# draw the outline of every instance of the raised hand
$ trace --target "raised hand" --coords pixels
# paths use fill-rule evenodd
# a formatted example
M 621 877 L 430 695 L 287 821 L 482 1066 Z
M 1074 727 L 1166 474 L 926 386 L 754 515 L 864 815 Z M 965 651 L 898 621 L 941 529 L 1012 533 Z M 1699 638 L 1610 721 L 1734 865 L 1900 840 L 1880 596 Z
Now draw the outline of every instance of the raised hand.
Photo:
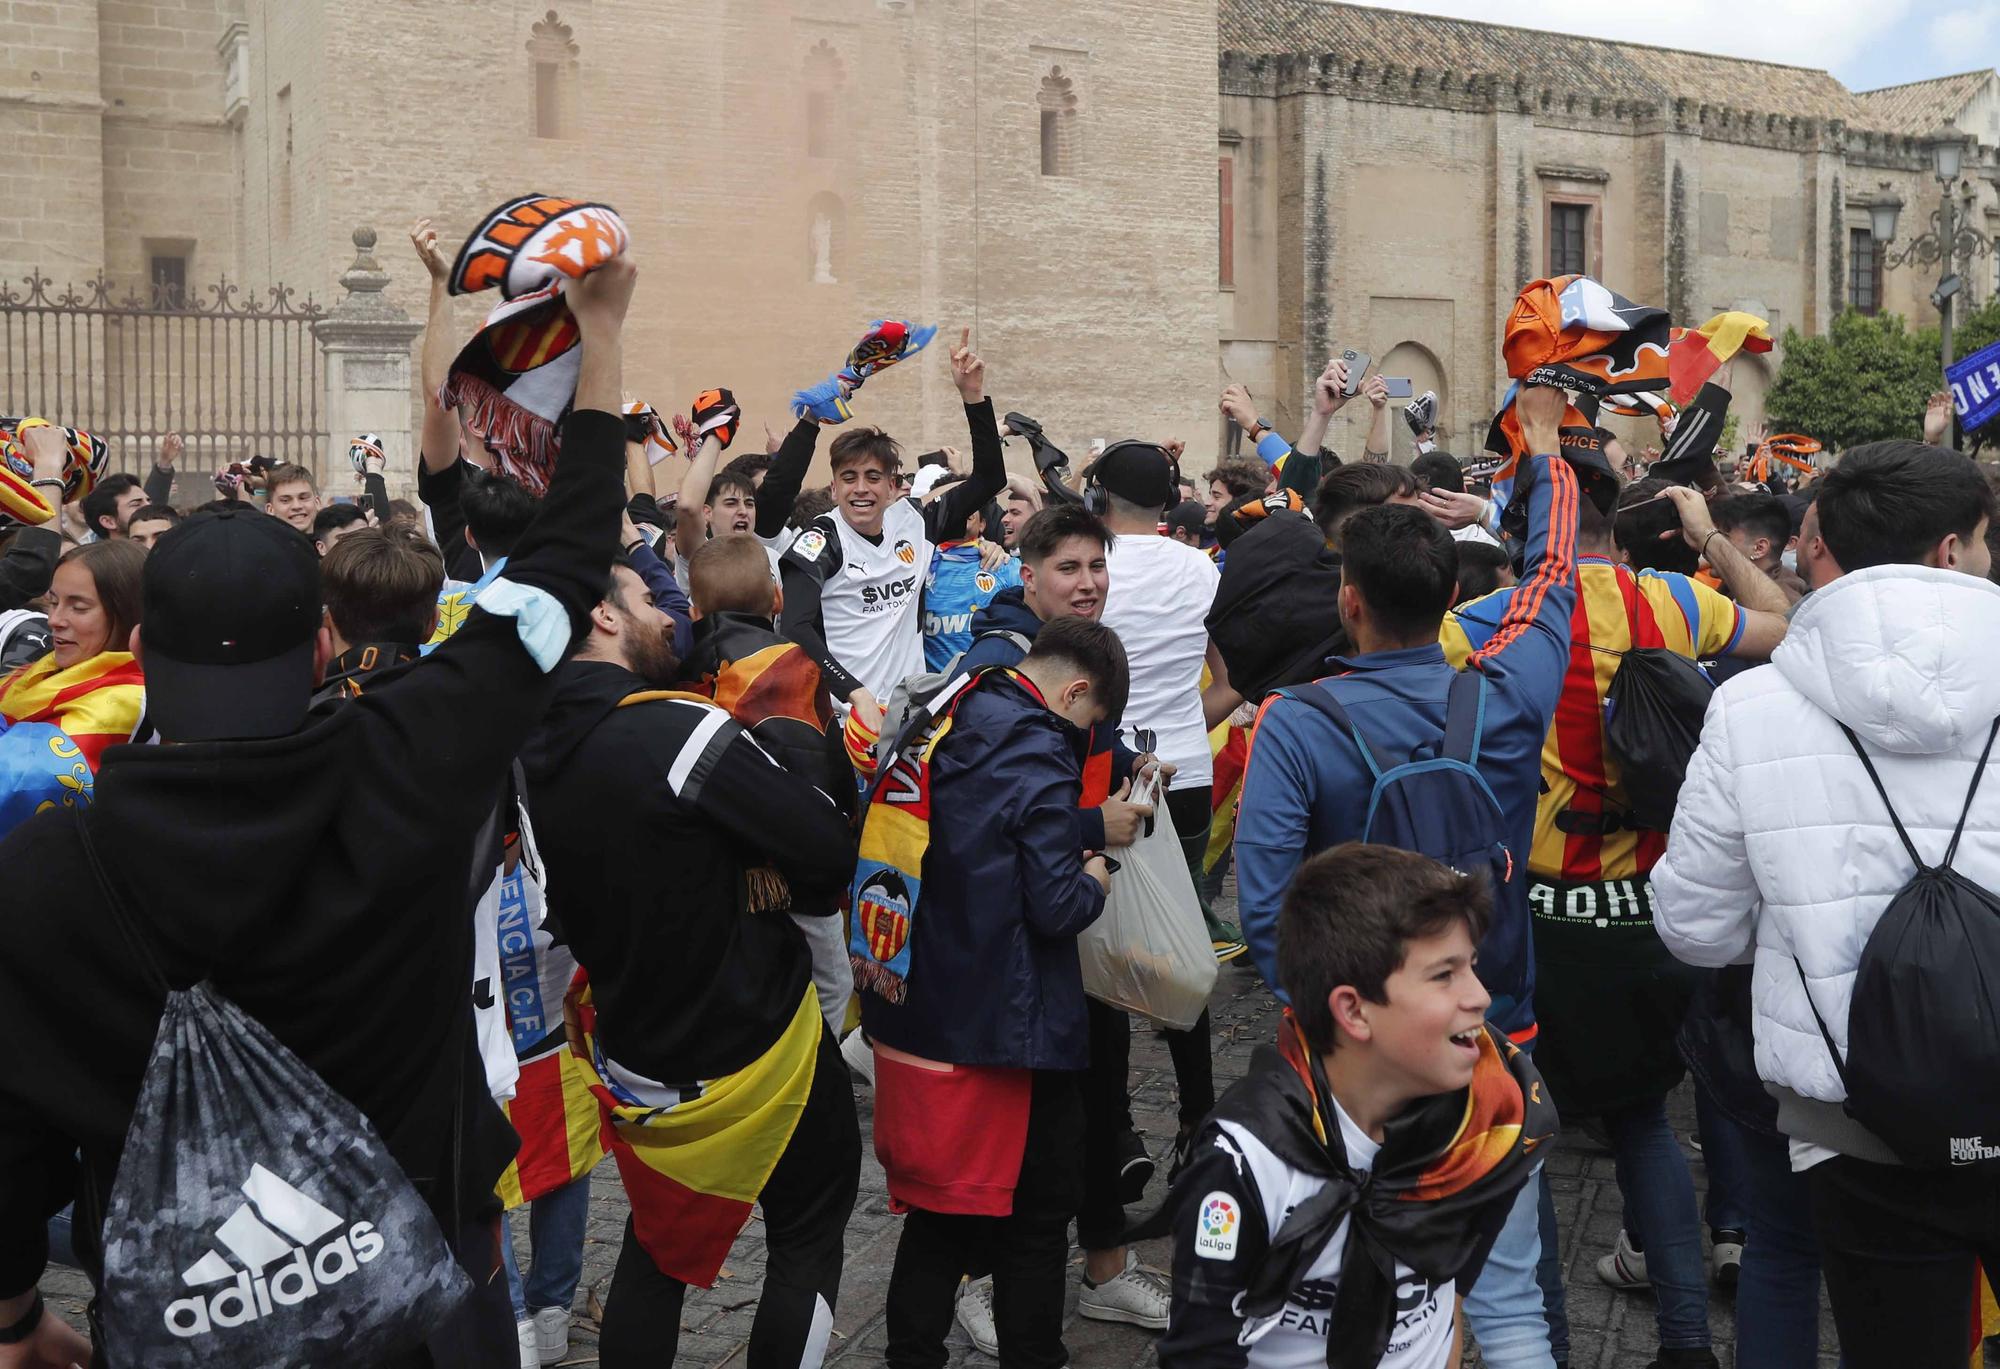
M 419 217 L 413 224 L 410 230 L 411 242 L 424 266 L 434 282 L 443 282 L 448 278 L 452 264 L 451 258 L 444 253 L 440 245 L 438 235 L 429 217 Z
M 950 351 L 950 363 L 954 381 L 965 405 L 973 405 L 983 401 L 984 395 L 985 362 L 970 348 L 970 331 L 968 327 L 962 329 L 960 343 Z

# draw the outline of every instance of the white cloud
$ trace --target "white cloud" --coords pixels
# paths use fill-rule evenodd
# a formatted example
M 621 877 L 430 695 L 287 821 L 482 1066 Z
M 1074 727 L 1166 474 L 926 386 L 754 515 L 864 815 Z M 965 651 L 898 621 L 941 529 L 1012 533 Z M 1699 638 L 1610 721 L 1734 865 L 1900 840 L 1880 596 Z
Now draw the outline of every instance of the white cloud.
M 1925 30 L 1933 53 L 1947 63 L 1947 70 L 1954 72 L 1976 64 L 1980 53 L 1991 53 L 1996 18 L 1990 10 L 1958 9 L 1939 14 L 1929 20 Z
M 1668 4 L 1637 6 L 1604 5 L 1600 0 L 1357 0 L 1361 3 L 1539 29 L 1651 44 L 1824 69 L 1844 66 L 1875 44 L 1892 36 L 1910 13 L 1914 0 L 1885 0 L 1869 5 L 1840 4 L 1827 0 L 1678 0 Z M 1962 11 L 1933 20 L 1934 42 L 1936 25 L 1962 17 L 1984 26 L 1988 20 L 1976 11 Z

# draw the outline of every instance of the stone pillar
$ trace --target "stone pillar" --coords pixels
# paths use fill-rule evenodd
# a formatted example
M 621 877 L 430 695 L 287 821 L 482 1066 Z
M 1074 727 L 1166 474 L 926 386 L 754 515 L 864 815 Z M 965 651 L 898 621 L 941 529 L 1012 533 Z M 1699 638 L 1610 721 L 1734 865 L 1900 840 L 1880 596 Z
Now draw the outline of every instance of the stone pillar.
M 375 230 L 363 225 L 352 232 L 357 258 L 340 279 L 346 297 L 313 326 L 324 359 L 324 411 L 328 436 L 317 470 L 323 489 L 330 494 L 360 492 L 346 453 L 355 434 L 370 432 L 381 436 L 388 459 L 385 477 L 391 496 L 413 497 L 418 454 L 412 402 L 412 342 L 424 329 L 383 294 L 390 277 L 371 255 L 378 239 Z

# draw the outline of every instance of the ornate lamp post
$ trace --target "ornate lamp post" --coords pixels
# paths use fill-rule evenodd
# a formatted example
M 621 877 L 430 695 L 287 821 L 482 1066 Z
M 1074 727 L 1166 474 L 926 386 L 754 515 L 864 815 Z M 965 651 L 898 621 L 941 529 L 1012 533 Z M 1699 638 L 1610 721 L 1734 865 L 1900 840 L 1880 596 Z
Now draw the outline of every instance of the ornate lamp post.
M 1941 316 L 1941 364 L 1946 367 L 1955 359 L 1952 344 L 1952 299 L 1965 285 L 1956 268 L 1958 263 L 1989 256 L 1995 243 L 1973 227 L 1958 205 L 1957 183 L 1964 168 L 1966 136 L 1949 120 L 1922 141 L 1942 189 L 1940 206 L 1930 214 L 1930 231 L 1914 238 L 1899 251 L 1887 250 L 1894 237 L 1902 201 L 1886 183 L 1868 205 L 1874 239 L 1883 244 L 1883 268 L 1892 270 L 1906 265 L 1939 266 L 1940 279 L 1931 299 Z

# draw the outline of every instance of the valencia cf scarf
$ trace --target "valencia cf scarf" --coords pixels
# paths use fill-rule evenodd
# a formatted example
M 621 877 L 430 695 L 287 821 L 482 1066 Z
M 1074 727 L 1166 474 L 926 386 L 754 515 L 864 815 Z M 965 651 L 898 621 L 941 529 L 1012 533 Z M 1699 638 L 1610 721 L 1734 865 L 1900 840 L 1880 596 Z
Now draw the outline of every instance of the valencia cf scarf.
M 1278 1048 L 1258 1047 L 1248 1074 L 1224 1095 L 1209 1120 L 1233 1122 L 1258 1139 L 1287 1166 L 1324 1181 L 1317 1192 L 1286 1213 L 1243 1297 L 1243 1312 L 1252 1327 L 1282 1314 L 1289 1297 L 1344 1221 L 1350 1223 L 1332 1322 L 1350 1330 L 1327 1339 L 1329 1369 L 1373 1369 L 1381 1363 L 1396 1316 L 1398 1263 L 1435 1282 L 1461 1274 L 1493 1240 L 1557 1126 L 1557 1115 L 1530 1057 L 1489 1025 L 1483 1030 L 1471 1084 L 1466 1089 L 1422 1099 L 1390 1121 L 1371 1172 L 1358 1175 L 1346 1161 L 1323 1067 L 1288 1008 L 1280 1025 Z M 1177 1189 L 1161 1209 L 1126 1235 L 1132 1241 L 1168 1233 L 1184 1204 L 1202 1196 Z
M 32 427 L 57 427 L 41 417 L 0 418 L 0 489 L 0 510 L 19 521 L 32 524 L 47 521 L 55 509 L 28 483 L 32 478 L 33 465 L 18 434 Z M 109 443 L 79 428 L 61 427 L 65 445 L 62 503 L 74 503 L 91 493 L 108 468 Z M 16 489 L 26 492 L 17 497 Z
M 908 720 L 879 769 L 867 797 L 852 888 L 850 954 L 857 990 L 873 992 L 893 1005 L 905 1002 L 911 963 L 911 938 L 920 905 L 923 861 L 930 842 L 932 763 L 937 748 L 950 731 L 957 707 L 975 686 L 996 670 L 989 668 L 958 677 L 922 704 L 913 703 Z M 998 672 L 1018 679 L 1012 670 Z
M 0 682 L 0 836 L 46 807 L 81 807 L 92 802 L 95 775 L 105 749 L 130 739 L 144 715 L 143 672 L 129 652 L 104 652 L 64 669 L 58 668 L 52 654 L 23 667 Z
M 875 320 L 850 353 L 846 363 L 823 382 L 795 393 L 792 401 L 795 418 L 811 417 L 822 424 L 838 424 L 852 417 L 850 396 L 866 379 L 922 350 L 936 334 L 936 325 L 915 325 L 899 320 Z
M 496 454 L 502 470 L 538 497 L 545 493 L 557 450 L 557 426 L 573 402 L 581 364 L 578 328 L 563 296 L 568 284 L 623 254 L 629 245 L 629 232 L 616 211 L 601 203 L 527 194 L 490 212 L 460 249 L 449 278 L 449 293 L 460 295 L 498 288 L 503 298 L 452 365 L 436 401 L 446 408 L 464 407 L 470 425 Z

